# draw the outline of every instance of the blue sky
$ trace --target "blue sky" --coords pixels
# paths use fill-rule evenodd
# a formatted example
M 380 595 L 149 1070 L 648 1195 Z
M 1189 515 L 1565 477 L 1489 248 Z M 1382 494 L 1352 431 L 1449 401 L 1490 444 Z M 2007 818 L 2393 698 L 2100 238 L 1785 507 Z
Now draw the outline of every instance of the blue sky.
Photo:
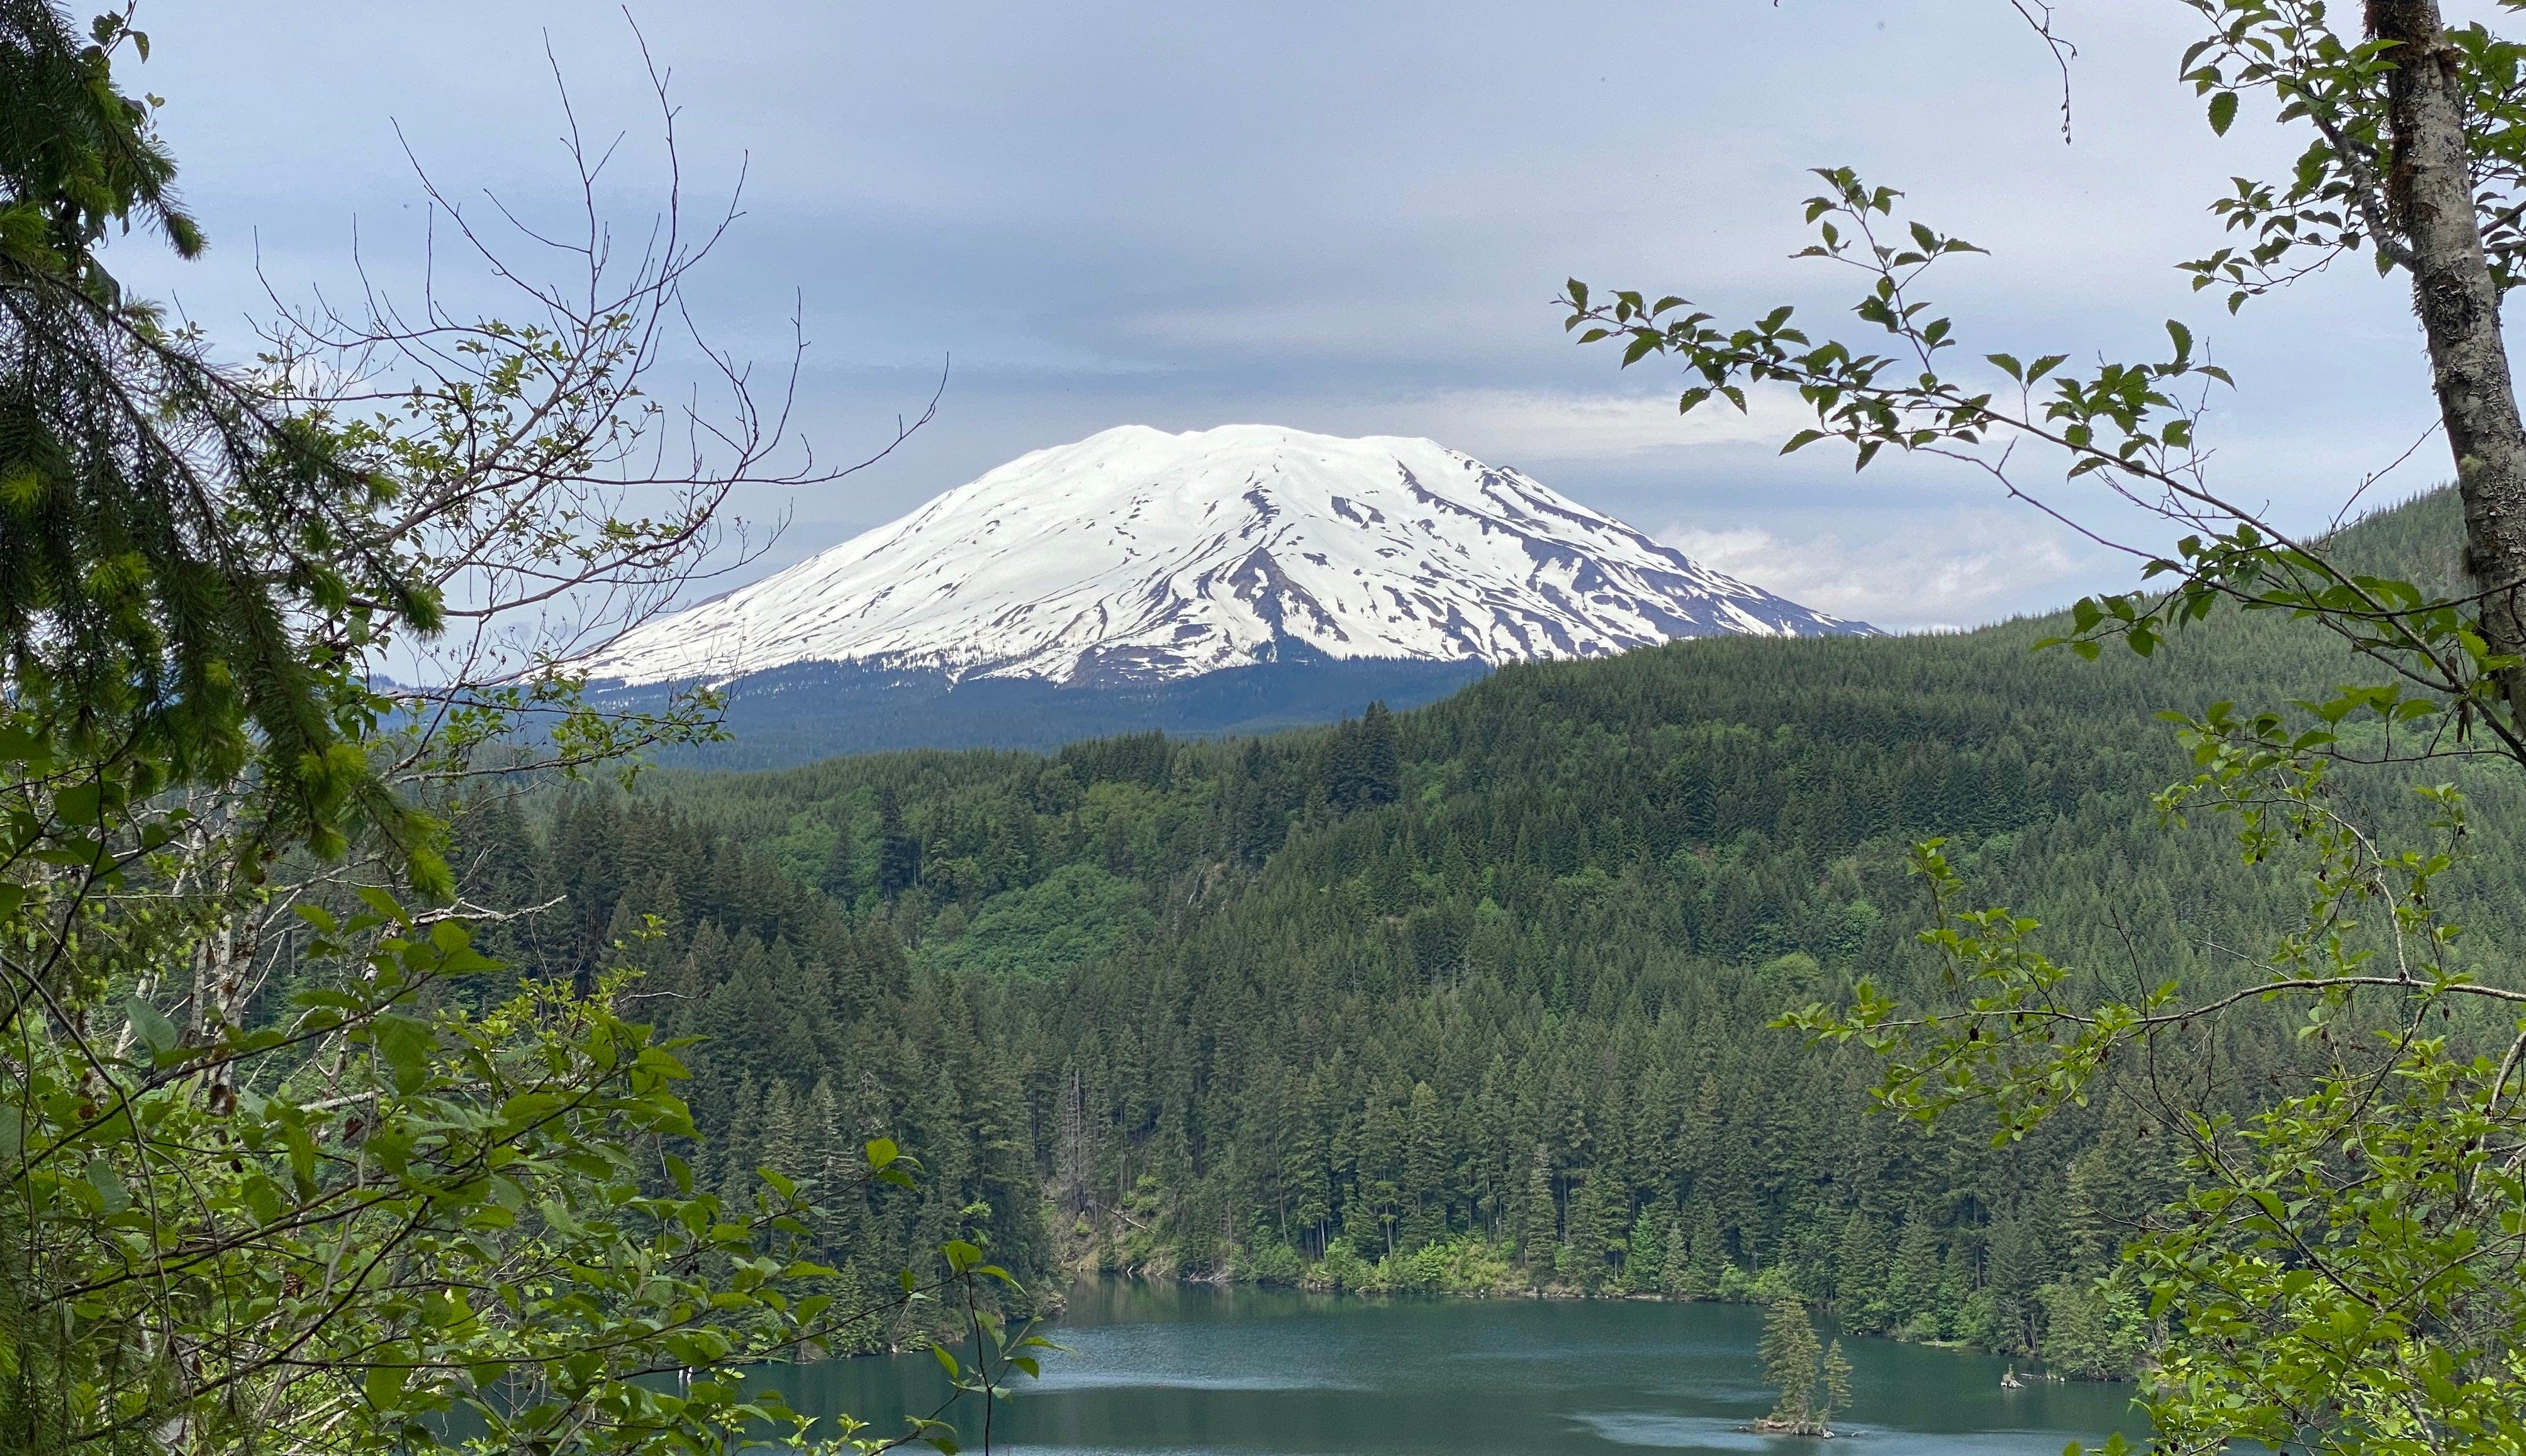
M 1685 293 L 1728 316 L 1786 302 L 1830 315 L 1847 287 L 1819 266 L 1793 262 L 1808 167 L 1844 163 L 1910 193 L 1917 212 L 1994 251 L 1959 265 L 1943 291 L 1974 351 L 2128 355 L 2159 349 L 2161 319 L 2184 316 L 2240 380 L 2211 421 L 2223 486 L 2308 524 L 2429 426 L 2426 369 L 2400 285 L 2350 266 L 2231 320 L 2172 269 L 2219 239 L 2204 206 L 2234 173 L 2276 173 L 2290 141 L 2249 116 L 2222 142 L 2173 76 L 2194 14 L 2175 0 L 2068 0 L 2060 25 L 2077 43 L 2074 144 L 2058 135 L 2058 75 L 2002 0 L 1657 0 L 1653 3 L 780 4 L 632 5 L 681 105 L 687 185 L 712 194 L 746 170 L 745 217 L 693 292 L 718 342 L 777 361 L 796 298 L 812 341 L 801 418 L 824 455 L 872 448 L 955 359 L 938 420 L 884 465 L 827 488 L 748 497 L 749 514 L 791 518 L 766 571 L 883 522 L 1016 454 L 1130 422 L 1182 429 L 1253 420 L 1348 434 L 1418 433 L 1510 466 L 1788 596 L 1896 628 L 1979 623 L 2118 582 L 2123 568 L 1956 468 L 1901 463 L 1857 477 L 1825 448 L 1778 459 L 1785 416 L 1678 421 L 1669 377 L 1568 343 L 1550 302 L 1564 276 Z M 255 270 L 286 295 L 346 284 L 354 225 L 377 276 L 408 285 L 419 258 L 420 195 L 396 130 L 445 188 L 546 213 L 567 203 L 547 38 L 590 131 L 627 132 L 620 206 L 644 217 L 654 129 L 631 28 L 613 4 L 442 1 L 425 6 L 148 0 L 138 19 L 156 46 L 130 81 L 169 98 L 163 121 L 214 251 L 191 266 L 125 250 L 123 274 L 227 338 L 266 307 Z M 2406 494 L 2446 476 L 2435 443 L 2383 489 Z

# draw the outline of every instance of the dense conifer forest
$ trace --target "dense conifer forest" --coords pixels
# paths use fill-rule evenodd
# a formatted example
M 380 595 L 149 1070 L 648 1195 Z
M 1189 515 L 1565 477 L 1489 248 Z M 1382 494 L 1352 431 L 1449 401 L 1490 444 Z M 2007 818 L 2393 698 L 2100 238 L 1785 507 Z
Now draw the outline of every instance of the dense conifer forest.
M 2138 1381 L 2156 1450 L 2496 1456 L 2526 1450 L 2526 447 L 2501 301 L 2526 276 L 2525 48 L 2433 0 L 2191 0 L 2208 28 L 2179 64 L 2212 132 L 2297 133 L 2287 175 L 2223 187 L 2210 212 L 2228 241 L 2176 265 L 2231 312 L 2361 252 L 2407 277 L 2438 421 L 2382 470 L 2444 458 L 2456 483 L 2308 539 L 2199 428 L 2227 423 L 2226 370 L 2181 319 L 2163 349 L 2108 358 L 2097 340 L 2138 337 L 2068 234 L 2030 242 L 2054 265 L 1987 342 L 1938 300 L 1981 248 L 1916 215 L 1898 179 L 1824 166 L 1802 210 L 1815 259 L 1864 291 L 1828 317 L 1803 301 L 1742 323 L 1687 297 L 1742 300 L 1750 276 L 1707 256 L 1667 289 L 1565 283 L 1554 308 L 1610 371 L 1647 364 L 1671 379 L 1679 412 L 1802 399 L 1857 465 L 1940 457 L 2147 564 L 2132 588 L 1983 630 L 1858 640 L 1709 638 L 1581 664 L 1291 662 L 1130 696 L 811 667 L 749 698 L 682 685 L 607 695 L 599 668 L 700 584 L 760 556 L 726 507 L 832 484 L 886 458 L 935 418 L 898 416 L 856 459 L 811 450 L 804 314 L 758 362 L 712 341 L 697 278 L 743 210 L 683 162 L 671 67 L 634 26 L 644 157 L 610 119 L 582 130 L 562 49 L 557 187 L 501 168 L 492 199 L 424 159 L 490 137 L 418 125 L 419 272 L 352 251 L 356 291 L 264 277 L 244 336 L 143 296 L 204 248 L 128 4 L 89 18 L 50 0 L 0 0 L 0 1452 L 312 1456 L 463 1448 L 623 1456 L 990 1450 L 995 1403 L 1042 1371 L 1033 1317 L 1097 1275 L 1415 1295 L 1760 1301 L 1770 1416 L 1738 1429 L 1820 1437 L 1852 1405 L 1846 1340 L 1873 1334 L 2001 1351 L 2046 1375 Z M 917 1349 L 928 1408 L 873 1429 L 763 1367 Z M 1149 325 L 1147 303 L 1047 274 L 1013 315 Z M 1992 7 L 2059 63 L 2066 142 L 2077 47 L 2050 5 Z M 2359 380 L 2346 452 L 2419 396 Z M 1194 128 L 1192 169 L 1252 149 L 1252 127 Z M 1215 326 L 1168 315 L 1168 352 L 1197 374 Z M 1620 171 L 1621 118 L 1554 163 Z M 1451 358 L 1512 380 L 1527 367 L 1486 334 Z M 1816 97 L 1860 104 L 1871 68 L 1836 66 Z M 971 272 L 966 209 L 930 252 Z M 1061 245 L 1059 209 L 1027 218 L 1024 251 Z
M 528 974 L 587 976 L 627 960 L 648 972 L 637 995 L 667 1032 L 707 1038 L 690 1054 L 705 1179 L 741 1197 L 760 1164 L 813 1173 L 884 1132 L 919 1154 L 932 1175 L 915 1191 L 877 1186 L 824 1212 L 830 1263 L 891 1271 L 984 1205 L 993 1252 L 1039 1291 L 1087 1269 L 1360 1288 L 1762 1298 L 1792 1288 L 1829 1307 L 1845 1329 L 1969 1342 L 2095 1376 L 2126 1374 L 2146 1334 L 2139 1303 L 2096 1286 L 2136 1216 L 2169 1196 L 2174 1157 L 2126 1107 L 2142 1074 L 2006 1148 L 1967 1122 L 1927 1133 L 1866 1108 L 1875 1061 L 1766 1027 L 1785 1009 L 1841 996 L 1863 971 L 1897 984 L 1929 973 L 1907 846 L 1940 835 L 1981 898 L 2043 919 L 2052 953 L 2104 984 L 2218 977 L 2295 908 L 2285 869 L 2242 865 L 2229 828 L 2160 826 L 2148 796 L 2188 769 L 2161 710 L 2307 696 L 2334 681 L 2343 650 L 2313 628 L 2255 615 L 2223 618 L 2151 658 L 2035 650 L 2059 623 L 2022 620 L 1963 634 L 1870 640 L 1703 639 L 1607 661 L 1511 668 L 1433 707 L 1241 742 L 1112 737 L 1042 754 L 923 752 L 841 758 L 785 773 L 654 776 L 631 795 L 576 787 L 477 806 L 459 869 L 486 902 L 559 905 L 486 934 Z M 2435 494 L 2358 526 L 2345 550 L 2430 578 L 2453 570 L 2453 501 Z M 2300 1052 L 2278 1022 L 2228 1029 L 2192 1071 L 2245 1098 Z M 2472 955 L 2499 955 L 2511 918 L 2464 910 L 2519 903 L 2526 862 L 2492 844 L 2458 878 Z M 2404 783 L 2380 771 L 2342 787 L 2388 824 L 2420 822 Z M 2514 787 L 2484 776 L 2476 822 L 2518 823 Z

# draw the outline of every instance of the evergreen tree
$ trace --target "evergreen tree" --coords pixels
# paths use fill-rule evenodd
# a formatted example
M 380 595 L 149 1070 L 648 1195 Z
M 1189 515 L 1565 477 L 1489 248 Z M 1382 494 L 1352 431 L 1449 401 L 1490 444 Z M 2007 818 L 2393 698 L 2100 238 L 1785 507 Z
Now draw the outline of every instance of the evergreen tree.
M 2117 1380 L 2130 1378 L 2148 1342 L 2149 1323 L 2144 1306 L 2125 1279 L 2081 1280 L 2066 1277 L 2043 1287 L 2038 1294 L 2046 1314 L 2041 1355 L 2055 1370 L 2076 1379 Z
M 1886 1288 L 1889 1327 L 1911 1334 L 1938 1334 L 1935 1317 L 1926 1331 L 1916 1329 L 1915 1323 L 1934 1310 L 1939 1300 L 1942 1267 L 1936 1230 L 1917 1210 L 1908 1214 L 1900 1231 Z
M 802 1169 L 816 1210 L 815 1234 L 821 1261 L 835 1265 L 845 1262 L 854 1248 L 872 1248 L 864 1194 L 858 1183 L 865 1156 L 844 1130 L 840 1105 L 831 1073 L 818 1077 L 802 1114 L 802 1135 L 809 1149 Z
M 1794 1297 L 1784 1297 L 1772 1303 L 1758 1350 L 1766 1383 L 1778 1393 L 1778 1401 L 1768 1420 L 1772 1424 L 1799 1433 L 1821 1425 L 1816 1393 L 1822 1350 L 1804 1304 Z
M 1850 1381 L 1852 1369 L 1837 1337 L 1827 1347 L 1822 1368 L 1822 1382 L 1826 1393 L 1825 1400 L 1816 1413 L 1818 1423 L 1828 1422 L 1833 1414 L 1847 1409 L 1851 1399 Z
M 1619 1234 L 1626 1196 L 1610 1167 L 1589 1169 L 1570 1199 L 1562 1247 L 1569 1265 L 1560 1271 L 1565 1280 L 1591 1293 L 1601 1287 L 1612 1271 L 1610 1264 Z
M 1853 1210 L 1844 1222 L 1831 1272 L 1835 1312 L 1844 1324 L 1861 1331 L 1885 1330 L 1889 1312 L 1886 1304 L 1888 1257 L 1876 1225 L 1858 1210 Z
M 1304 1117 L 1285 1158 L 1281 1179 L 1288 1196 L 1288 1231 L 1309 1242 L 1319 1256 L 1324 1252 L 1334 1212 L 1332 1180 L 1327 1158 L 1322 1150 L 1313 1117 Z
M 1692 1241 L 1683 1220 L 1679 1218 L 1669 1223 L 1664 1244 L 1664 1257 L 1658 1275 L 1658 1292 L 1668 1299 L 1681 1300 L 1706 1298 L 1711 1291 L 1696 1279 L 1692 1263 Z
M 896 796 L 890 788 L 881 792 L 878 805 L 880 818 L 876 872 L 878 892 L 886 899 L 892 900 L 918 884 L 921 879 L 923 848 L 920 838 L 908 830 Z
M 1357 766 L 1357 785 L 1352 799 L 1358 806 L 1371 807 L 1394 802 L 1400 796 L 1401 768 L 1393 721 L 1383 702 L 1371 702 L 1360 722 Z
M 758 1123 L 757 1141 L 759 1162 L 783 1176 L 795 1180 L 810 1176 L 800 1111 L 787 1079 L 774 1079 L 766 1093 Z
M 2040 1349 L 2044 1312 L 2039 1290 L 2049 1281 L 2052 1262 L 2037 1217 L 2032 1210 L 2023 1210 L 1997 1220 L 1992 1228 L 1986 1270 L 1986 1285 L 1991 1296 L 1996 1337 L 2004 1351 L 2032 1356 Z
M 1553 1272 L 1553 1251 L 1561 1235 L 1553 1186 L 1553 1163 L 1548 1147 L 1539 1141 L 1528 1164 L 1524 1185 L 1518 1203 L 1516 1245 L 1537 1285 L 1548 1281 Z
M 1095 1178 L 1098 1161 L 1094 1127 L 1085 1076 L 1075 1062 L 1066 1068 L 1058 1090 L 1059 1099 L 1052 1160 L 1054 1196 L 1063 1214 L 1075 1218 L 1084 1214 L 1095 1205 Z
M 1407 1118 L 1402 1195 L 1406 1210 L 1402 1248 L 1411 1249 L 1443 1237 L 1447 1230 L 1446 1211 L 1452 1160 L 1447 1147 L 1444 1121 L 1436 1092 L 1427 1080 L 1414 1083 Z
M 714 1190 L 719 1194 L 725 1217 L 743 1218 L 752 1207 L 756 1169 L 761 1165 L 763 1148 L 760 1138 L 762 1099 L 751 1071 L 742 1074 L 733 1100 L 737 1113 L 711 1147 L 711 1164 L 717 1175 Z
M 1632 1227 L 1625 1251 L 1623 1287 L 1631 1293 L 1651 1293 L 1660 1291 L 1667 1266 L 1665 1244 L 1656 1213 L 1648 1206 L 1642 1205 Z
M 1716 1294 L 1722 1286 L 1722 1278 L 1729 1266 L 1724 1233 L 1714 1207 L 1709 1202 L 1700 1202 L 1697 1207 L 1692 1227 L 1691 1261 L 1686 1274 L 1688 1298 L 1708 1298 Z
M 0 524 L 0 655 L 8 664 L 6 702 L 74 752 L 99 754 L 120 773 L 137 760 L 213 788 L 233 784 L 252 768 L 273 844 L 301 837 L 321 856 L 339 856 L 353 831 L 373 827 L 401 847 L 427 891 L 447 888 L 422 821 L 388 793 L 344 735 L 357 690 L 354 651 L 377 629 L 429 633 L 441 626 L 443 606 L 419 563 L 365 543 L 391 492 L 374 460 L 245 374 L 213 365 L 200 338 L 167 326 L 158 308 L 126 294 L 97 252 L 110 233 L 138 224 L 159 233 L 180 259 L 201 254 L 204 234 L 177 198 L 174 162 L 154 125 L 154 105 L 122 91 L 112 75 L 118 51 L 146 57 L 147 37 L 111 11 L 81 33 L 47 0 L 10 0 L 0 12 L 0 476 L 10 486 Z M 357 628 L 345 618 L 351 600 L 365 604 Z
M 1942 1263 L 1937 1304 L 1943 1327 L 1950 1336 L 1986 1345 L 1996 1334 L 1990 1295 L 1982 1284 L 1980 1261 L 1970 1238 L 1951 1237 Z
M 2113 1167 L 2116 1150 L 2100 1143 L 2072 1162 L 2065 1184 L 2061 1223 L 2064 1236 L 2063 1263 L 2067 1271 L 2090 1278 L 2100 1276 L 2113 1263 L 2122 1240 L 2108 1208 L 2126 1178 Z
M 857 847 L 849 818 L 845 815 L 834 818 L 833 832 L 833 842 L 816 882 L 827 894 L 838 900 L 848 900 L 862 883 L 857 858 Z

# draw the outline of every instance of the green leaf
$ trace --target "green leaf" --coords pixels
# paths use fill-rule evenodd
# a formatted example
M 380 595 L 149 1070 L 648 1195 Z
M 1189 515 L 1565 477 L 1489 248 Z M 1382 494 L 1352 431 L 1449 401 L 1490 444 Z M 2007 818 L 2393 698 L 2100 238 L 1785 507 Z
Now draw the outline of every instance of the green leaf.
M 403 1370 L 388 1365 L 370 1368 L 363 1378 L 363 1392 L 372 1407 L 381 1410 L 400 1409 L 402 1402 L 406 1374 Z
M 174 1047 L 179 1039 L 179 1033 L 172 1022 L 148 1002 L 138 997 L 130 997 L 126 1002 L 126 1021 L 134 1035 L 154 1053 L 164 1052 Z
M 101 1198 L 104 1212 L 110 1215 L 122 1212 L 131 1206 L 132 1199 L 126 1185 L 117 1170 L 103 1158 L 95 1158 L 88 1163 L 84 1171 L 85 1180 Z
M 395 1013 L 379 1017 L 374 1032 L 378 1053 L 387 1065 L 396 1089 L 408 1095 L 421 1089 L 428 1081 L 431 1055 L 435 1046 L 435 1029 L 427 1021 Z
M 2223 91 L 2213 96 L 2208 107 L 2208 121 L 2215 134 L 2224 135 L 2232 125 L 2239 108 L 2239 95 L 2233 91 Z

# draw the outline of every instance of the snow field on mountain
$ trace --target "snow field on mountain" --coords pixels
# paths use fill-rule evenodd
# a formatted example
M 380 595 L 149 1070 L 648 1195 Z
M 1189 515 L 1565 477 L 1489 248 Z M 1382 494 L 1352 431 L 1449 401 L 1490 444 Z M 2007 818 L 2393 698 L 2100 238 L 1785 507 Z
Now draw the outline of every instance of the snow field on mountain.
M 1275 427 L 1238 426 L 1174 434 L 1136 425 L 1024 456 L 885 525 L 763 580 L 646 626 L 588 666 L 592 678 L 633 683 L 733 678 L 804 662 L 849 662 L 1065 682 L 1171 679 L 1312 653 L 1329 658 L 1504 662 L 1600 656 L 1694 634 L 1868 632 L 1701 567 L 1624 524 L 1573 502 L 1518 472 L 1493 468 L 1424 438 L 1339 438 Z

